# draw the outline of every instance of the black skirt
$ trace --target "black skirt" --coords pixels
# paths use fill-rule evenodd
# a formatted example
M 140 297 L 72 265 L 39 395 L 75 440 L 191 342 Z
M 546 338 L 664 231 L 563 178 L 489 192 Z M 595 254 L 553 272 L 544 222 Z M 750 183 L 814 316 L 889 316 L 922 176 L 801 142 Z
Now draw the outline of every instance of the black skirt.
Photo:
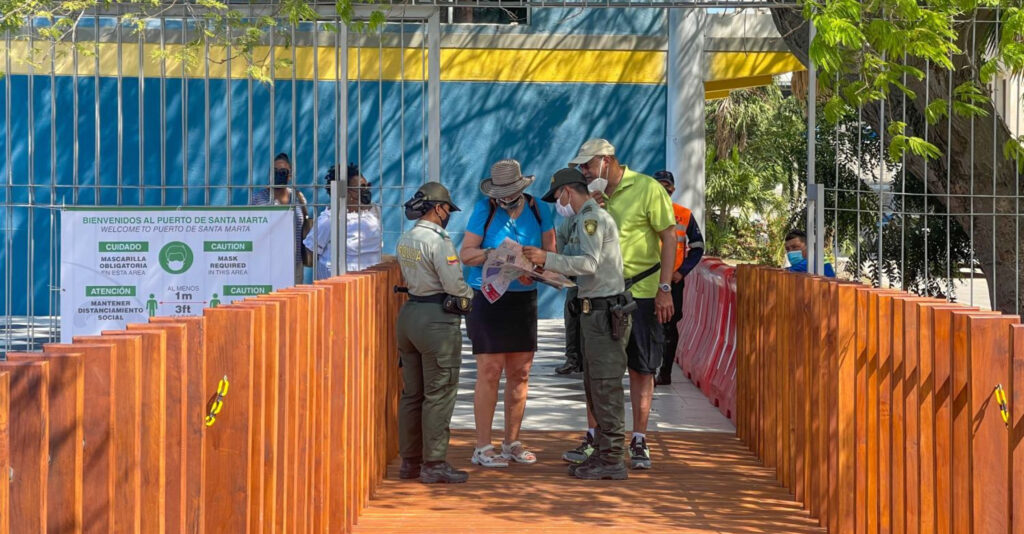
M 485 354 L 523 352 L 535 352 L 537 348 L 537 326 L 538 314 L 537 291 L 508 291 L 494 303 L 489 303 L 479 290 L 475 290 L 471 311 L 467 318 L 467 331 L 472 344 L 473 354 Z

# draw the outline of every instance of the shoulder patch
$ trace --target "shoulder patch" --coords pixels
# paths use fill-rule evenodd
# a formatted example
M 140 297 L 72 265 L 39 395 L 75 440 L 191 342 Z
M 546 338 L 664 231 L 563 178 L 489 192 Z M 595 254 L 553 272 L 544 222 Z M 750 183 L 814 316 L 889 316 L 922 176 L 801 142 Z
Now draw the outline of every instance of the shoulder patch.
M 458 264 L 458 260 L 457 256 L 453 255 L 451 256 L 447 256 L 446 259 L 448 265 L 456 265 Z
M 584 221 L 584 228 L 585 232 L 589 235 L 594 235 L 597 229 L 597 219 L 588 219 Z

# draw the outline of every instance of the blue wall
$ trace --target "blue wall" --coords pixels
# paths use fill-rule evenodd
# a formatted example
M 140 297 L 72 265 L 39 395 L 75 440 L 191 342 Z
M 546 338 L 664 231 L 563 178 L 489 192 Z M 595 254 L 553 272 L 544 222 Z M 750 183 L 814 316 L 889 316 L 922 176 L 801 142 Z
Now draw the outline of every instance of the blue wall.
M 207 205 L 232 205 L 247 204 L 250 176 L 255 184 L 266 184 L 274 153 L 292 152 L 291 139 L 295 134 L 294 174 L 309 200 L 326 204 L 326 194 L 309 186 L 322 183 L 323 174 L 335 156 L 335 107 L 333 82 L 320 82 L 319 109 L 313 110 L 314 81 L 295 83 L 296 123 L 292 124 L 292 81 L 278 81 L 272 90 L 275 106 L 274 142 L 271 146 L 269 86 L 253 83 L 252 168 L 249 164 L 248 87 L 247 81 L 210 80 L 210 190 L 206 188 L 205 90 L 203 80 L 187 80 L 187 99 L 183 99 L 181 79 L 165 79 L 166 124 L 160 125 L 160 79 L 144 79 L 144 151 L 139 151 L 139 79 L 122 80 L 122 205 L 161 206 L 161 183 L 168 185 L 164 206 Z M 664 167 L 665 87 L 660 85 L 448 82 L 442 84 L 442 179 L 460 206 L 471 206 L 479 195 L 478 184 L 495 160 L 512 156 L 523 162 L 524 172 L 539 176 L 530 193 L 542 195 L 552 173 L 566 164 L 583 140 L 599 135 L 611 139 L 624 162 L 649 173 Z M 14 104 L 9 133 L 4 126 L 4 108 L 0 104 L 0 222 L 11 212 L 13 248 L 0 253 L 13 255 L 13 315 L 27 314 L 28 269 L 34 269 L 34 314 L 47 314 L 51 239 L 51 210 L 8 206 L 12 204 L 38 204 L 117 205 L 118 110 L 117 79 L 84 77 L 78 80 L 79 114 L 73 114 L 74 81 L 69 77 L 56 77 L 56 123 L 50 117 L 51 82 L 49 76 L 35 76 L 30 93 L 28 76 L 0 78 L 0 98 L 9 84 Z M 399 205 L 422 183 L 424 167 L 420 142 L 423 114 L 420 84 L 405 84 L 405 191 L 400 188 L 402 144 L 400 140 L 400 83 L 361 83 L 361 92 L 350 82 L 348 161 L 357 160 L 357 97 L 362 99 L 362 169 L 376 188 L 383 183 L 386 218 L 385 253 L 391 253 L 404 222 Z M 561 316 L 561 295 L 544 287 L 541 297 L 541 317 Z M 73 192 L 73 126 L 76 119 L 79 127 L 78 198 Z M 457 244 L 469 214 L 461 211 L 453 219 L 450 227 Z M 98 90 L 100 105 L 100 151 L 95 152 L 95 96 Z M 28 137 L 35 139 L 33 177 L 29 180 Z M 183 161 L 182 116 L 187 117 L 187 161 Z M 383 124 L 383 167 L 378 164 L 379 124 Z M 56 133 L 56 169 L 51 169 L 51 130 Z M 319 169 L 312 169 L 314 136 L 318 139 Z M 160 166 L 160 142 L 166 143 L 166 165 Z M 224 98 L 230 89 L 233 111 L 229 116 Z M 13 156 L 8 162 L 3 150 L 9 137 Z M 30 268 L 28 255 L 30 239 L 35 252 Z M 378 107 L 378 90 L 383 90 L 383 113 Z M 313 114 L 319 115 L 319 132 L 313 130 Z M 229 145 L 226 132 L 229 119 L 233 128 Z M 34 118 L 34 130 L 30 133 L 28 109 Z M 140 178 L 138 158 L 142 157 L 145 171 Z M 99 157 L 100 173 L 97 179 L 94 163 Z M 232 159 L 230 176 L 227 171 L 227 155 Z M 13 180 L 7 185 L 7 170 L 13 172 Z

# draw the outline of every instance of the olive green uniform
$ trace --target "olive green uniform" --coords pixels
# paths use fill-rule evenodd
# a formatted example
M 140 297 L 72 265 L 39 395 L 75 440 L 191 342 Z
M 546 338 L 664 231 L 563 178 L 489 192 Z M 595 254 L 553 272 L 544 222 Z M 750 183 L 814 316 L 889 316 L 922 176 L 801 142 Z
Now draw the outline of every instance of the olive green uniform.
M 443 311 L 441 300 L 446 294 L 472 298 L 473 292 L 463 279 L 462 266 L 449 235 L 439 225 L 420 219 L 413 228 L 401 236 L 397 246 L 399 262 L 410 296 L 410 301 L 403 306 L 397 321 L 397 339 L 404 383 L 399 410 L 399 431 L 400 453 L 403 458 L 422 458 L 424 462 L 445 461 L 450 435 L 450 422 L 455 404 L 462 347 L 461 316 Z M 436 298 L 436 302 L 416 302 L 426 297 Z
M 597 422 L 595 438 L 600 459 L 609 465 L 624 461 L 625 407 L 622 379 L 627 365 L 626 346 L 628 342 L 628 334 L 617 340 L 612 339 L 610 306 L 618 302 L 624 292 L 623 267 L 617 227 L 613 218 L 592 199 L 584 204 L 579 213 L 571 218 L 568 238 L 558 254 L 548 253 L 544 268 L 559 273 L 576 276 L 580 310 L 580 324 L 585 388 L 587 404 Z M 625 332 L 630 332 L 627 324 Z

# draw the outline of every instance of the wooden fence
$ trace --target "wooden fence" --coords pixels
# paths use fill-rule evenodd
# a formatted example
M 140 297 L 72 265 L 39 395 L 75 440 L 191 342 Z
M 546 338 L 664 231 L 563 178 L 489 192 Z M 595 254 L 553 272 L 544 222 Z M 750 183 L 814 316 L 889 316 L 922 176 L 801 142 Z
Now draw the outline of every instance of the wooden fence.
M 0 484 L 0 533 L 197 533 L 348 532 L 385 473 L 387 461 L 397 454 L 397 400 L 399 384 L 394 328 L 401 297 L 391 291 L 402 275 L 395 263 L 206 310 L 201 318 L 156 318 L 120 331 L 73 339 L 73 343 L 45 345 L 42 353 L 11 353 L 0 365 L 0 473 L 10 473 L 10 484 Z M 222 408 L 209 427 L 205 421 L 223 379 L 228 380 Z
M 1024 328 L 1018 318 L 895 291 L 761 267 L 741 266 L 738 271 L 737 433 L 766 465 L 775 468 L 779 479 L 831 533 L 1024 533 Z M 1003 391 L 1007 399 L 1007 424 L 999 405 Z

